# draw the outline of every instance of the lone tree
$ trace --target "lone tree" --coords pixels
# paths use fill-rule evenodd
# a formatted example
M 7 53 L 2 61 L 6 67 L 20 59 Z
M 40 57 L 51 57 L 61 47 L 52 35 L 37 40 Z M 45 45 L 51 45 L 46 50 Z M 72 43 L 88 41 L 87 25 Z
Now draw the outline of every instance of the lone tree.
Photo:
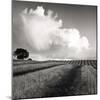
M 16 57 L 18 58 L 16 59 L 24 59 L 29 57 L 29 52 L 26 50 L 22 48 L 18 48 L 14 51 L 13 55 Z

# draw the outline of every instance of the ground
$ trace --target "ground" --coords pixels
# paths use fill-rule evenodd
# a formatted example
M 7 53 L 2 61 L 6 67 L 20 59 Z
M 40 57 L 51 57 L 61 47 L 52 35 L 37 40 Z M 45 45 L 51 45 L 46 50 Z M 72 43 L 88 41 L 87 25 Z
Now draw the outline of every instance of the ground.
M 83 95 L 96 94 L 97 92 L 97 61 L 95 60 L 90 60 L 66 61 L 45 61 L 41 62 L 37 61 L 25 61 L 21 60 L 23 61 L 13 61 L 13 69 L 12 88 L 12 95 L 13 99 L 26 98 L 32 98 L 53 97 L 64 96 Z

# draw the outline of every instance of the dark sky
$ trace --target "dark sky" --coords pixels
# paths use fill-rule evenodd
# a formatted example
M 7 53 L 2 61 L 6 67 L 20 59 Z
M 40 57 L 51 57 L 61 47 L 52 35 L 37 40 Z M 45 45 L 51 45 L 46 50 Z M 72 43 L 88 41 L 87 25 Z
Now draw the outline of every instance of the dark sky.
M 90 45 L 94 50 L 95 52 L 96 50 L 96 19 L 97 7 L 95 6 L 87 6 L 75 5 L 59 4 L 49 3 L 33 2 L 17 1 L 13 1 L 12 4 L 12 23 L 13 27 L 12 36 L 12 41 L 13 47 L 12 49 L 14 50 L 19 47 L 23 47 L 28 49 L 29 48 L 27 42 L 25 45 L 24 42 L 24 38 L 20 37 L 17 36 L 16 31 L 18 32 L 20 32 L 18 31 L 22 29 L 15 27 L 20 25 L 19 17 L 19 13 L 21 13 L 23 9 L 27 8 L 29 9 L 31 8 L 36 9 L 37 6 L 43 6 L 44 9 L 49 10 L 49 9 L 53 11 L 53 12 L 58 14 L 58 19 L 61 19 L 63 22 L 63 26 L 61 27 L 66 28 L 75 28 L 79 30 L 81 36 L 83 36 L 87 37 L 88 40 Z M 46 15 L 46 12 L 45 13 Z

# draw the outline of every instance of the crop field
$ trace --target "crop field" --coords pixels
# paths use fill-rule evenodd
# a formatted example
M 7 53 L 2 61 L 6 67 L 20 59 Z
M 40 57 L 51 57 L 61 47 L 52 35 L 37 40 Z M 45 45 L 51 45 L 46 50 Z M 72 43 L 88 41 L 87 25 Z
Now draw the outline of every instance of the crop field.
M 12 98 L 15 99 L 34 98 L 54 97 L 65 96 L 82 95 L 86 95 L 97 94 L 97 60 L 78 60 L 60 61 L 36 61 L 14 60 L 13 63 L 12 68 L 13 72 L 12 82 Z

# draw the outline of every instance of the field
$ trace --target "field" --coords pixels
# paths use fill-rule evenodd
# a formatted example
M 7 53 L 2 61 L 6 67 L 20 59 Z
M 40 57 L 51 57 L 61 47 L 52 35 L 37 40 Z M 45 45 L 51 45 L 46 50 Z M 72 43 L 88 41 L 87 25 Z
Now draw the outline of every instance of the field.
M 12 88 L 12 99 L 31 98 L 50 97 L 66 96 L 81 95 L 86 95 L 97 94 L 97 60 L 80 60 L 62 61 L 24 61 L 26 60 L 19 61 L 15 60 L 14 62 L 13 60 L 13 65 L 12 70 L 13 68 Z

